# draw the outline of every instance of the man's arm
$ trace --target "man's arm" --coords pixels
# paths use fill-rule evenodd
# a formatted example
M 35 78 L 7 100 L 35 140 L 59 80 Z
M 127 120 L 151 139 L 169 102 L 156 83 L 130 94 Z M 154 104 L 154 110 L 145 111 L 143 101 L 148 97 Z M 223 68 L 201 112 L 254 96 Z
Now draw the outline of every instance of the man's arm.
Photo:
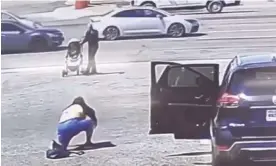
M 90 32 L 86 31 L 85 35 L 81 40 L 80 44 L 82 45 L 88 41 L 88 33 Z
M 87 107 L 85 110 L 85 114 L 91 118 L 96 124 L 97 126 L 97 119 L 95 114 L 95 110 L 93 109 L 88 106 Z

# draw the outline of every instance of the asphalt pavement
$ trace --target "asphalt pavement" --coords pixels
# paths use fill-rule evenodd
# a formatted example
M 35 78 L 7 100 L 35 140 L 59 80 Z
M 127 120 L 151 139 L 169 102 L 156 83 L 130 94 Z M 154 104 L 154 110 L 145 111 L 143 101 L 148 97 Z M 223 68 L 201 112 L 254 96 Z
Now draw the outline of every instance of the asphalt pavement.
M 65 0 L 29 0 L 25 1 L 21 0 L 2 0 L 1 3 L 1 9 L 3 10 L 7 10 L 11 12 L 19 15 L 23 15 L 32 13 L 49 12 L 54 10 L 57 8 L 66 6 L 65 4 Z
M 210 145 L 208 141 L 192 140 L 174 140 L 171 135 L 157 136 L 148 136 L 149 124 L 148 120 L 149 110 L 149 82 L 150 70 L 149 61 L 153 60 L 174 61 L 185 61 L 182 63 L 210 63 L 220 63 L 221 75 L 230 58 L 238 54 L 254 54 L 276 51 L 276 10 L 262 10 L 256 7 L 257 14 L 253 17 L 234 19 L 235 12 L 215 15 L 214 17 L 226 17 L 223 19 L 201 20 L 202 26 L 200 33 L 176 39 L 170 38 L 155 38 L 127 39 L 115 41 L 102 41 L 97 58 L 99 75 L 87 76 L 72 76 L 65 78 L 61 78 L 61 68 L 64 63 L 65 51 L 57 51 L 41 53 L 27 53 L 2 55 L 2 140 L 2 164 L 6 166 L 36 165 L 66 165 L 71 166 L 75 165 L 100 166 L 118 165 L 123 166 L 135 165 L 144 166 L 148 165 L 165 166 L 183 166 L 210 165 L 211 160 L 210 151 Z M 85 151 L 84 155 L 56 161 L 45 160 L 44 153 L 50 142 L 55 136 L 55 128 L 62 109 L 68 105 L 75 96 L 84 96 L 88 103 L 96 109 L 99 120 L 99 126 L 96 130 L 94 137 L 95 142 L 111 142 L 115 147 L 104 147 L 97 149 Z M 86 25 L 76 26 L 59 26 L 66 33 L 67 40 L 72 37 L 81 37 Z M 81 134 L 71 144 L 79 144 L 84 142 L 84 138 Z M 191 16 L 196 18 L 201 15 L 196 14 Z M 275 15 L 275 17 L 264 17 L 268 15 Z

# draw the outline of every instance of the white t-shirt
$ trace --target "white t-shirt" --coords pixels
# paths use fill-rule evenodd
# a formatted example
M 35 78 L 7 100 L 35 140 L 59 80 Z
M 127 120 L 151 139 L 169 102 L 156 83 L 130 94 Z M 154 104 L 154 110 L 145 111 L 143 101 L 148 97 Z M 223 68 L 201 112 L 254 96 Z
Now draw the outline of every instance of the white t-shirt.
M 86 118 L 85 113 L 84 115 L 83 109 L 80 105 L 74 104 L 63 111 L 59 121 L 59 123 L 61 123 L 68 120 L 76 118 Z

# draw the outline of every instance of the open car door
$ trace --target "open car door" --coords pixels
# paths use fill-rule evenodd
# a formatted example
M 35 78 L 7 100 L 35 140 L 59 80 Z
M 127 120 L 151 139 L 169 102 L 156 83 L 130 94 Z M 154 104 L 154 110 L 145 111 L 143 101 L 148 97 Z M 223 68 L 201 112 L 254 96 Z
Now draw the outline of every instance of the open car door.
M 151 80 L 150 103 L 150 134 L 163 134 L 170 133 L 174 134 L 176 139 L 182 139 L 180 138 L 191 139 L 204 138 L 209 137 L 209 124 L 212 117 L 215 106 L 219 84 L 219 64 L 182 64 L 170 62 L 151 62 Z M 157 77 L 157 67 L 161 65 L 166 65 L 166 66 L 158 79 Z

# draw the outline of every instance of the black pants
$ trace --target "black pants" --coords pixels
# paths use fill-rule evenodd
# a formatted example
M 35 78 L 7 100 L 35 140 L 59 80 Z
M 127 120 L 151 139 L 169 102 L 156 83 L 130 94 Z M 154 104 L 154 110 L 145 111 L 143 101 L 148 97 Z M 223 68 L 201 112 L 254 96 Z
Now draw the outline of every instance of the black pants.
M 95 57 L 98 50 L 98 45 L 91 45 L 93 46 L 89 46 L 88 51 L 88 62 L 87 71 L 86 69 L 87 74 L 93 73 L 97 73 L 97 71 Z

